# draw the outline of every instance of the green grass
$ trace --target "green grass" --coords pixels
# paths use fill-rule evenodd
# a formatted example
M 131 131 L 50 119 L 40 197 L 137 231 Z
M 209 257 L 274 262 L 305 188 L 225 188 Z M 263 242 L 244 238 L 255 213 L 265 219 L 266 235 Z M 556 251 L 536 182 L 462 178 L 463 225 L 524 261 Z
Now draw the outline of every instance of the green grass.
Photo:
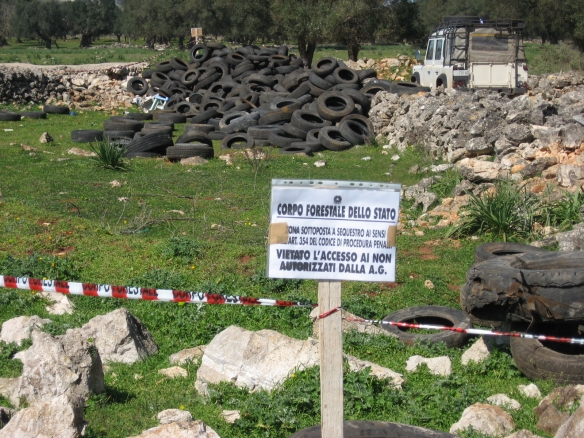
M 97 168 L 91 159 L 70 155 L 66 151 L 74 146 L 88 148 L 70 141 L 72 129 L 99 129 L 108 113 L 79 111 L 77 116 L 48 115 L 48 119 L 0 123 L 0 270 L 4 273 L 112 284 L 173 288 L 274 298 L 317 301 L 317 282 L 266 279 L 266 238 L 269 221 L 270 182 L 272 178 L 347 179 L 413 184 L 425 175 L 409 175 L 412 164 L 428 165 L 432 160 L 411 147 L 395 163 L 377 147 L 359 147 L 340 153 L 324 152 L 322 157 L 289 157 L 271 150 L 267 164 L 256 173 L 249 161 L 238 155 L 232 167 L 217 159 L 195 168 L 153 159 L 133 159 L 128 173 Z M 89 437 L 128 437 L 156 425 L 155 414 L 163 409 L 183 407 L 218 431 L 221 437 L 283 437 L 320 421 L 318 368 L 297 373 L 274 392 L 249 394 L 227 383 L 212 388 L 211 399 L 200 398 L 194 391 L 197 364 L 189 365 L 187 379 L 165 380 L 156 371 L 169 366 L 168 356 L 182 349 L 206 343 L 232 323 L 251 330 L 270 329 L 304 340 L 313 332 L 307 309 L 179 305 L 175 303 L 138 302 L 74 296 L 75 314 L 52 317 L 45 330 L 55 335 L 84 324 L 91 318 L 123 306 L 147 325 L 159 347 L 159 354 L 134 365 L 114 364 L 106 376 L 107 393 L 90 398 L 85 409 Z M 468 367 L 460 366 L 461 349 L 446 350 L 439 346 L 406 347 L 387 337 L 345 334 L 345 352 L 404 373 L 406 383 L 400 392 L 361 373 L 345 374 L 345 418 L 399 421 L 446 431 L 459 418 L 464 408 L 502 391 L 522 402 L 524 409 L 512 414 L 518 426 L 536 432 L 532 410 L 537 402 L 518 395 L 516 385 L 529 383 L 514 366 L 508 349 L 502 348 L 485 364 Z M 425 237 L 398 236 L 397 284 L 343 282 L 343 306 L 350 312 L 369 318 L 381 318 L 404 307 L 431 304 L 458 307 L 458 296 L 478 241 L 444 239 L 444 231 L 427 230 Z M 33 292 L 2 289 L 0 293 L 0 323 L 19 315 L 48 316 L 43 299 Z M 453 375 L 445 379 L 426 372 L 405 373 L 406 358 L 416 353 L 429 357 L 446 354 L 453 360 Z M 18 362 L 10 359 L 17 349 L 4 346 L 0 355 L 0 377 L 16 377 L 22 369 Z M 240 409 L 244 416 L 236 425 L 226 424 L 220 416 L 222 409 Z M 56 142 L 42 145 L 38 139 L 43 131 L 49 131 Z M 538 381 L 543 393 L 549 392 L 554 384 Z M 328 165 L 318 169 L 312 164 L 323 158 Z M 457 175 L 450 175 L 443 187 L 449 188 Z M 36 147 L 38 151 L 24 151 L 20 144 Z M 433 291 L 424 287 L 425 279 L 435 284 Z M 110 183 L 116 179 L 122 186 L 114 188 Z M 216 155 L 223 153 L 216 143 Z M 0 397 L 0 406 L 9 403 Z

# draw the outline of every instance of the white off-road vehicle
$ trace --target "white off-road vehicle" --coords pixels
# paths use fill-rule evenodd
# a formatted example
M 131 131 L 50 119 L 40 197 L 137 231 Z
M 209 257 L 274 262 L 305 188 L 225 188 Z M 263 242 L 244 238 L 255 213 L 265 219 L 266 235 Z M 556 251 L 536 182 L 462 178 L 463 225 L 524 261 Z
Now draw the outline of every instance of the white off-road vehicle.
M 525 93 L 528 75 L 523 42 L 522 33 L 525 23 L 521 20 L 485 20 L 478 17 L 445 17 L 444 21 L 430 35 L 423 64 L 414 66 L 411 82 L 434 89 L 441 86 L 445 88 L 455 88 L 490 89 L 511 94 Z

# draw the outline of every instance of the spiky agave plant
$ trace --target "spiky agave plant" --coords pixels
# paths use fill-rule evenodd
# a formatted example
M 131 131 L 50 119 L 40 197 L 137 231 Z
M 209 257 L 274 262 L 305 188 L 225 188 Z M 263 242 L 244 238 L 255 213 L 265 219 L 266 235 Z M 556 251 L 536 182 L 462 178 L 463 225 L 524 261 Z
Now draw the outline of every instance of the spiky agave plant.
M 129 170 L 129 166 L 127 162 L 124 158 L 128 152 L 124 147 L 112 142 L 107 141 L 103 141 L 95 144 L 91 144 L 90 149 L 98 156 L 92 157 L 96 162 L 97 166 L 102 168 L 120 171 L 125 171 Z

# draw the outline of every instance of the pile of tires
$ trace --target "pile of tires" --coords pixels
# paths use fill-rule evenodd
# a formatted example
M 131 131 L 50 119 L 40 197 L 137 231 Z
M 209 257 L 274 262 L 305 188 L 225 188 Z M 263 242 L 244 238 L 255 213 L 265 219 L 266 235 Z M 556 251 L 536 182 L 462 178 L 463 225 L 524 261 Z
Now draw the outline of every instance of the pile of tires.
M 388 91 L 400 94 L 411 94 L 430 90 L 411 83 L 395 83 L 376 79 L 376 70 L 355 71 L 349 68 L 341 61 L 334 58 L 325 58 L 318 60 L 312 69 L 303 68 L 303 60 L 288 52 L 288 47 L 271 48 L 245 47 L 234 50 L 218 43 L 196 44 L 191 50 L 189 64 L 176 57 L 160 63 L 154 69 L 144 71 L 141 77 L 130 78 L 127 83 L 127 90 L 139 96 L 161 95 L 169 99 L 158 119 L 199 126 L 212 140 L 222 140 L 222 149 L 271 145 L 281 148 L 282 153 L 312 153 L 324 149 L 340 151 L 368 142 L 373 134 L 373 127 L 367 116 L 372 95 L 380 91 Z M 144 108 L 148 108 L 150 101 L 146 101 Z
M 43 111 L 25 111 L 21 113 L 12 112 L 10 111 L 0 110 L 0 121 L 19 121 L 23 118 L 36 119 L 46 119 L 48 114 L 69 114 L 69 108 L 66 106 L 50 105 L 46 105 L 43 107 Z
M 465 284 L 461 289 L 460 300 L 462 308 L 471 318 L 476 325 L 495 327 L 503 322 L 510 322 L 513 331 L 565 338 L 584 338 L 584 252 L 550 252 L 532 246 L 508 243 L 489 243 L 478 247 L 475 253 L 475 264 L 468 270 Z M 536 379 L 550 379 L 565 383 L 584 383 L 584 345 L 570 342 L 548 342 L 518 337 L 511 339 L 511 351 L 517 367 L 528 377 Z

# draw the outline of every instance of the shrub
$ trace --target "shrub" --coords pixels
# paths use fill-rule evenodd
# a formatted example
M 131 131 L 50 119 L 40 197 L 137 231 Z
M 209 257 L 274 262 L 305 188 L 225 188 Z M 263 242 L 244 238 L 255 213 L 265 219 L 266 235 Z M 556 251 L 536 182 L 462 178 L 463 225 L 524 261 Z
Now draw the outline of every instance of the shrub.
M 98 155 L 91 158 L 96 161 L 96 166 L 108 169 L 122 171 L 130 170 L 128 164 L 124 159 L 127 152 L 125 148 L 117 145 L 117 144 L 105 141 L 103 142 L 99 142 L 95 145 L 91 144 L 89 149 Z

